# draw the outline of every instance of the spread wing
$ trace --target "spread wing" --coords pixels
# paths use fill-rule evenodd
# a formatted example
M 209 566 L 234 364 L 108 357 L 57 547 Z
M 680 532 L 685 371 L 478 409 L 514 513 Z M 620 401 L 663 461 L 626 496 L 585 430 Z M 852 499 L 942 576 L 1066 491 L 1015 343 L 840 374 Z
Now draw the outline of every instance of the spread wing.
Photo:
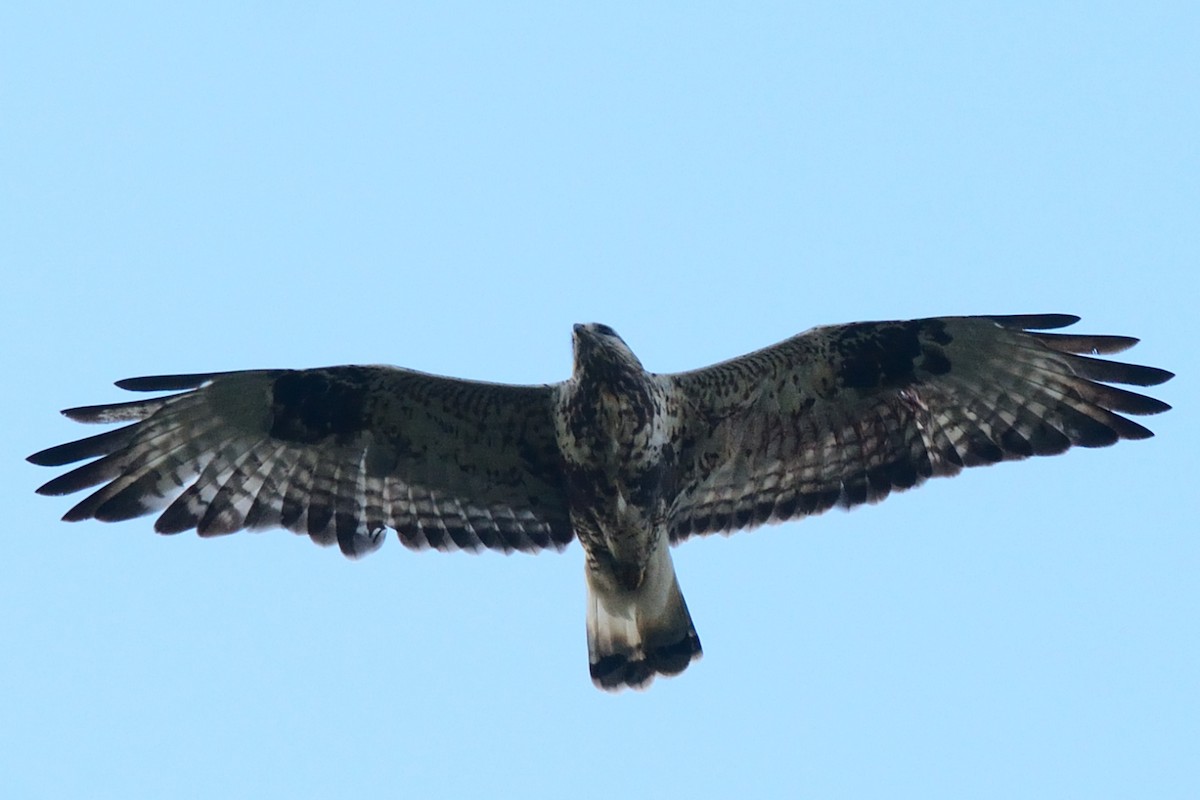
M 530 550 L 565 546 L 572 538 L 552 418 L 554 389 L 550 386 L 512 386 L 455 380 L 397 368 L 348 366 L 318 369 L 257 371 L 137 378 L 117 383 L 133 391 L 184 391 L 175 394 L 117 404 L 68 409 L 64 414 L 81 422 L 134 422 L 121 428 L 39 452 L 28 459 L 41 465 L 60 465 L 100 457 L 41 486 L 40 494 L 61 495 L 96 486 L 101 487 L 69 510 L 64 519 L 124 520 L 161 510 L 155 529 L 166 534 L 196 528 L 201 535 L 224 534 L 247 528 L 281 527 L 307 534 L 323 546 L 336 542 L 347 556 L 360 556 L 380 546 L 386 528 L 397 530 L 403 543 L 412 548 Z
M 685 431 L 680 440 L 679 494 L 668 515 L 672 539 L 790 519 L 877 500 L 934 476 L 956 474 L 961 468 L 1066 451 L 1071 445 L 1094 447 L 1153 436 L 1148 429 L 1116 413 L 1153 414 L 1170 408 L 1161 401 L 1105 384 L 1155 385 L 1173 377 L 1168 371 L 1088 357 L 1082 353 L 1114 354 L 1135 344 L 1135 338 L 1029 332 L 1068 326 L 1079 319 L 1065 314 L 995 317 L 954 317 L 820 327 L 765 349 L 700 370 L 661 377 L 675 395 Z

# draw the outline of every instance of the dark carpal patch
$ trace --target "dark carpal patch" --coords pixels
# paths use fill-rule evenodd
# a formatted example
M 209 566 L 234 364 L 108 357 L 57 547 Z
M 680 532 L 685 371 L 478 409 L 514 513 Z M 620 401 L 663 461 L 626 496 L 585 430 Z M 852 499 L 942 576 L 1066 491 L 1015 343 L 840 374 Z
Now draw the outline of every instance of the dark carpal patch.
M 859 326 L 850 326 L 835 343 L 836 352 L 842 357 L 838 375 L 842 386 L 849 388 L 868 389 L 900 383 L 912 377 L 916 369 L 920 368 L 933 374 L 944 374 L 950 370 L 950 362 L 940 348 L 931 345 L 923 346 L 922 337 L 931 343 L 945 345 L 953 339 L 946 331 L 943 323 L 935 320 L 914 320 L 873 327 L 868 334 Z
M 283 440 L 309 444 L 320 441 L 332 435 L 346 435 L 360 432 L 369 426 L 366 417 L 366 403 L 370 393 L 369 370 L 357 367 L 344 367 L 337 370 L 308 370 L 286 373 L 277 378 L 273 387 L 271 436 Z
M 640 469 L 633 470 L 626 480 L 630 491 L 629 501 L 634 505 L 641 508 L 653 508 L 659 501 L 663 491 L 667 463 L 664 459 L 660 458 L 646 464 Z
M 923 350 L 923 356 L 920 366 L 922 370 L 934 375 L 941 375 L 949 372 L 951 368 L 951 362 L 940 348 L 929 346 Z

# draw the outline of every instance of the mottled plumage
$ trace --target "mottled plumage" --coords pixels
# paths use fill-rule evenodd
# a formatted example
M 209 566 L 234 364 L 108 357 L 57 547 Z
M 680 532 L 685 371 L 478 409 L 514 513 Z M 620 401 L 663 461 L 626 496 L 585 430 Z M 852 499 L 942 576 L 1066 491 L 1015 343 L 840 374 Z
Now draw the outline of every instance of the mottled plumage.
M 204 536 L 273 527 L 287 528 L 356 558 L 377 548 L 390 527 L 409 548 L 522 550 L 562 549 L 577 535 L 586 553 L 588 646 L 591 677 L 601 688 L 643 687 L 657 674 L 677 674 L 702 652 L 671 563 L 670 545 L 694 534 L 731 531 L 875 501 L 934 476 L 956 474 L 961 468 L 1149 437 L 1152 432 L 1120 414 L 1154 414 L 1170 408 L 1163 402 L 1107 384 L 1155 385 L 1172 377 L 1168 371 L 1084 356 L 1118 352 L 1137 342 L 1128 337 L 1041 333 L 1078 321 L 1066 315 L 937 318 L 821 327 L 756 352 L 699 370 L 669 375 L 649 373 L 610 327 L 592 324 L 575 326 L 573 376 L 560 384 L 517 386 L 456 380 L 392 367 L 347 366 L 302 370 L 269 370 L 137 378 L 118 382 L 123 389 L 175 393 L 124 403 L 68 409 L 64 414 L 80 422 L 133 423 L 29 456 L 35 464 L 55 466 L 95 458 L 39 488 L 41 494 L 60 495 L 100 487 L 68 511 L 64 519 L 123 520 L 159 511 L 155 529 L 163 534 L 195 529 Z

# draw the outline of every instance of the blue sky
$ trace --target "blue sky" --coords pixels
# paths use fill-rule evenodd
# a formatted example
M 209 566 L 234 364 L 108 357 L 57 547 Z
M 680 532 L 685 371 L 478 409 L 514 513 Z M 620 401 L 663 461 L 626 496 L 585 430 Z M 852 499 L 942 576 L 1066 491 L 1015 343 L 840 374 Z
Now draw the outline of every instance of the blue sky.
M 6 268 L 0 310 L 8 430 L 0 462 L 8 519 L 0 577 L 0 783 L 7 797 L 523 796 L 528 797 L 1193 797 L 1200 793 L 1200 540 L 1194 507 L 1200 235 L 1200 64 L 1194 3 L 760 4 L 728 11 L 715 4 L 340 6 L 329 4 L 11 4 L 0 11 L 0 241 Z M 438 373 L 514 383 L 554 382 L 568 375 L 572 322 L 608 322 L 656 372 L 693 368 L 772 343 L 818 323 L 945 314 L 1067 312 L 1084 316 L 1079 331 L 1142 336 L 1129 358 L 1180 373 L 1153 393 L 1177 408 L 1149 421 L 1157 439 L 965 473 L 864 509 L 683 544 L 674 560 L 706 653 L 684 676 L 613 697 L 587 680 L 581 556 L 409 553 L 395 541 L 357 564 L 284 532 L 201 540 L 154 535 L 149 518 L 115 525 L 57 522 L 71 502 L 32 494 L 53 472 L 24 463 L 27 453 L 88 433 L 56 409 L 123 399 L 112 380 L 148 373 L 388 362 Z

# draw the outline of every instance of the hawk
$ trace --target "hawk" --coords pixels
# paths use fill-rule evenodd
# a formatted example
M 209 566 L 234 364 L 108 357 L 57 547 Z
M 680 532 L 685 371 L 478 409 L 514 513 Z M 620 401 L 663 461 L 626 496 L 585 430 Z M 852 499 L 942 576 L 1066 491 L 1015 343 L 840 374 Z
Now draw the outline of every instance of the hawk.
M 574 326 L 572 376 L 556 385 L 523 386 L 458 380 L 389 366 L 343 366 L 296 370 L 278 369 L 132 378 L 116 385 L 138 392 L 172 392 L 146 399 L 68 409 L 62 413 L 77 422 L 131 424 L 35 453 L 28 461 L 52 467 L 95 458 L 39 487 L 42 495 L 63 495 L 99 486 L 67 512 L 63 519 L 117 521 L 161 511 L 154 528 L 165 535 L 195 529 L 201 537 L 281 526 L 356 558 L 379 548 L 389 528 L 411 549 L 520 551 L 561 550 L 577 537 L 586 556 L 587 638 L 591 679 L 601 689 L 644 688 L 657 675 L 680 674 L 702 651 L 673 567 L 669 547 L 691 536 L 744 529 L 868 503 L 968 467 L 1152 437 L 1151 431 L 1124 416 L 1165 412 L 1167 403 L 1108 384 L 1157 385 L 1173 376 L 1165 370 L 1091 357 L 1123 351 L 1138 341 L 1130 337 L 1044 333 L 1079 321 L 1074 315 L 946 317 L 817 327 L 773 346 L 705 368 L 676 374 L 651 374 L 610 326 L 589 323 Z

